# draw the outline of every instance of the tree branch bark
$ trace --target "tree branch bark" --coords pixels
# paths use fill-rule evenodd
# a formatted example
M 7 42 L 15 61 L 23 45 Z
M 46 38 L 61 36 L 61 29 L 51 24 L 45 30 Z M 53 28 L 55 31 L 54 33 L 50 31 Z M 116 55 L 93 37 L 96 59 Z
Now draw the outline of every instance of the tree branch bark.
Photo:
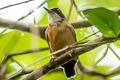
M 10 77 L 9 80 L 12 80 L 17 78 L 23 75 L 33 72 L 33 70 L 28 71 L 22 70 L 22 71 Z

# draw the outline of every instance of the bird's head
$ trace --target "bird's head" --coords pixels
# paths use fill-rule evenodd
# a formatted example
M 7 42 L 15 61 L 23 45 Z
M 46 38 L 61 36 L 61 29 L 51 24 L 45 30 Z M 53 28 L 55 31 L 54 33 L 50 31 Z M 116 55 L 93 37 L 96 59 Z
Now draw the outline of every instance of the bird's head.
M 48 13 L 48 23 L 51 25 L 56 25 L 63 21 L 64 19 L 65 21 L 65 17 L 59 8 L 56 8 L 48 9 L 44 7 L 44 8 Z

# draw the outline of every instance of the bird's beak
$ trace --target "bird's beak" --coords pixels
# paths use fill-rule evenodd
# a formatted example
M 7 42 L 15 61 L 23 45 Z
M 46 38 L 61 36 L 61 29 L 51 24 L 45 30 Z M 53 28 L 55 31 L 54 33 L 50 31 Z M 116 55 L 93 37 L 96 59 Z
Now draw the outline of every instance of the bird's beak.
M 45 8 L 47 7 L 43 7 L 48 13 L 52 13 L 54 11 L 50 11 L 52 10 Z

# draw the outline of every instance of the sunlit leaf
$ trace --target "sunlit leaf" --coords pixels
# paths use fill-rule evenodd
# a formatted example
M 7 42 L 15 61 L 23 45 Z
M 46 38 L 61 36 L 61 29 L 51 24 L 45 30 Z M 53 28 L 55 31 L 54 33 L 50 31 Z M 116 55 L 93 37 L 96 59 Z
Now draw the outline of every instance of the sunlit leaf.
M 84 15 L 88 18 L 89 22 L 94 25 L 98 28 L 100 32 L 102 32 L 105 36 L 116 37 L 119 35 L 120 31 L 120 21 L 118 17 L 117 13 L 114 12 L 104 8 L 95 8 L 93 9 L 88 9 L 83 11 Z

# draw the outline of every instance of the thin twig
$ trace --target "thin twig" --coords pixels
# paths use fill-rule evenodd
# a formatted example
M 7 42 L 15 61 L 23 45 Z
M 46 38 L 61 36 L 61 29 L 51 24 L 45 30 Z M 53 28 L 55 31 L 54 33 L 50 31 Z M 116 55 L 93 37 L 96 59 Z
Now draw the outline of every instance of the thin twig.
M 21 76 L 32 72 L 34 71 L 32 70 L 29 71 L 24 70 L 20 71 L 20 72 L 15 74 L 11 76 L 6 77 L 6 80 L 12 80 Z
M 28 50 L 20 52 L 17 52 L 9 54 L 6 55 L 2 62 L 2 64 L 6 62 L 7 60 L 13 56 L 21 55 L 25 54 L 34 53 L 47 50 L 50 48 L 40 48 L 38 49 Z
M 119 60 L 120 60 L 120 58 L 117 54 L 112 48 L 110 45 L 108 47 Z
M 91 34 L 86 37 L 82 39 L 77 42 L 76 42 L 72 45 L 81 44 L 81 42 L 93 36 L 99 32 L 100 31 L 94 33 L 92 34 Z
M 75 2 L 75 0 L 73 2 L 73 3 L 76 10 L 80 17 L 81 16 L 84 20 L 84 15 L 83 17 L 82 13 L 78 8 Z
M 94 66 L 103 60 L 103 57 L 104 59 L 107 54 L 109 48 L 108 47 L 109 44 L 108 44 L 106 49 L 101 58 L 97 60 Z
M 75 0 L 70 0 L 70 5 L 67 17 L 67 20 L 69 20 L 72 10 L 73 6 L 73 1 Z
M 31 1 L 35 1 L 33 0 L 29 0 L 25 1 L 18 3 L 10 5 L 0 8 L 0 10 L 8 8 L 14 6 L 19 5 L 25 3 L 27 3 Z
M 36 11 L 34 10 L 36 10 L 43 6 L 46 2 L 46 0 L 42 2 L 36 9 L 32 10 L 29 10 L 31 11 L 17 20 L 18 21 L 22 20 L 30 15 L 34 12 Z
M 23 16 L 16 20 L 19 21 L 20 21 L 24 19 L 33 13 L 33 10 L 30 10 L 28 14 L 27 12 L 27 14 Z
M 13 62 L 14 62 L 20 66 L 22 68 L 24 67 L 17 61 L 12 57 L 10 60 Z
M 94 34 L 96 32 L 96 30 L 95 32 L 92 26 L 91 29 L 91 30 Z M 96 34 L 96 37 L 100 37 L 101 36 Z
M 88 36 L 84 38 L 79 41 L 80 42 L 89 38 L 93 36 L 99 32 L 99 31 L 94 33 L 90 35 L 88 35 Z

